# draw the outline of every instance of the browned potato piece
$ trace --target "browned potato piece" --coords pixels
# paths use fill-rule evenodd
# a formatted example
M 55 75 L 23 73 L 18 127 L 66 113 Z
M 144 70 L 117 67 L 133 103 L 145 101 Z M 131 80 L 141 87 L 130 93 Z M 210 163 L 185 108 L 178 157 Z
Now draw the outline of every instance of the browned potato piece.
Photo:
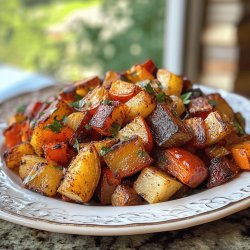
M 115 190 L 112 196 L 112 205 L 115 206 L 129 206 L 140 205 L 142 202 L 141 197 L 136 193 L 134 189 L 128 186 L 124 185 L 119 185 Z
M 191 145 L 198 148 L 203 148 L 206 144 L 206 138 L 205 125 L 204 120 L 200 117 L 196 117 L 192 118 L 184 120 L 184 121 L 188 128 L 192 131 L 193 135 L 193 137 L 191 141 L 190 142 Z
M 212 159 L 209 168 L 209 177 L 207 185 L 208 188 L 212 188 L 213 187 L 218 186 L 234 178 L 238 173 L 240 169 L 239 168 L 235 163 L 234 161 L 230 160 L 224 156 L 222 157 L 220 157 Z
M 161 83 L 163 90 L 164 91 L 166 95 L 173 95 L 180 96 L 182 91 L 183 85 L 183 78 L 172 73 L 165 69 L 159 69 L 157 72 L 157 78 Z
M 24 180 L 35 166 L 40 163 L 47 163 L 46 159 L 38 156 L 36 155 L 24 155 L 21 159 L 21 161 L 19 169 L 19 175 L 22 180 Z
M 22 143 L 18 145 L 4 153 L 3 158 L 7 167 L 12 169 L 18 167 L 20 164 L 21 160 L 24 155 L 30 155 L 35 154 L 34 150 L 30 143 Z
M 101 176 L 97 189 L 97 193 L 100 203 L 104 205 L 111 204 L 111 198 L 116 188 L 121 182 L 122 181 L 118 178 L 115 178 L 115 177 L 112 172 L 108 167 L 102 167 L 102 172 Z
M 206 131 L 207 143 L 209 145 L 214 144 L 221 140 L 231 133 L 232 131 L 232 125 L 227 121 L 225 116 L 224 116 L 220 113 L 218 111 L 214 111 L 209 114 L 205 120 L 205 127 Z
M 145 167 L 151 165 L 152 159 L 145 150 L 141 138 L 137 136 L 135 136 L 130 139 L 126 141 L 121 142 L 111 147 L 109 151 L 103 156 L 104 160 L 115 176 L 121 178 L 133 175 L 134 174 L 139 171 Z
M 101 81 L 100 81 L 99 77 L 96 76 L 88 79 L 86 79 L 80 80 L 75 82 L 71 85 L 63 89 L 59 94 L 59 95 L 63 100 L 67 102 L 71 102 L 75 101 L 80 97 L 78 96 L 84 97 L 88 92 L 92 90 L 96 87 L 100 85 Z
M 134 118 L 138 116 L 143 116 L 141 117 L 146 118 L 154 109 L 156 105 L 154 98 L 151 95 L 144 91 L 142 91 L 140 92 L 127 102 L 125 104 L 128 108 L 128 110 L 126 116 L 126 122 L 131 122 Z
M 91 199 L 98 184 L 101 172 L 100 160 L 97 152 L 94 146 L 92 145 L 81 149 L 79 153 L 76 157 L 71 163 L 65 176 L 65 177 L 58 190 L 59 193 L 75 201 L 80 202 L 87 202 Z
M 208 99 L 205 97 L 201 96 L 191 100 L 188 106 L 188 110 L 191 115 L 194 116 L 206 117 L 209 113 L 213 111 L 213 106 L 209 104 Z
M 148 167 L 144 169 L 143 169 L 137 180 L 135 181 L 134 186 L 135 191 L 141 196 L 148 202 L 151 204 L 152 203 L 162 202 L 167 200 L 179 190 L 183 185 L 179 182 L 162 171 L 154 167 Z
M 214 104 L 215 110 L 219 111 L 219 112 L 224 114 L 228 116 L 229 120 L 232 121 L 234 117 L 234 113 L 232 109 L 225 99 L 218 93 L 213 93 L 215 94 L 211 94 L 207 95 L 208 100 L 210 100 L 212 104 L 213 102 Z
M 63 168 L 61 167 L 55 166 L 41 162 L 36 165 L 33 168 L 23 181 L 23 185 L 27 188 L 43 194 L 50 197 L 55 196 L 57 192 L 57 189 L 60 184 L 61 180 L 63 177 Z
M 173 102 L 170 105 L 177 113 L 180 117 L 185 111 L 185 106 L 181 98 L 177 96 L 173 95 L 171 95 L 170 98 L 171 98 Z
M 205 152 L 207 156 L 211 159 L 219 157 L 225 156 L 230 154 L 230 151 L 226 148 L 222 146 L 218 145 L 213 145 L 215 146 L 211 146 L 205 149 Z
M 154 138 L 158 146 L 163 147 L 171 147 L 176 146 L 183 145 L 189 141 L 192 137 L 191 133 L 184 123 L 180 120 L 180 118 L 171 111 L 167 105 L 163 104 L 157 104 L 157 106 L 149 117 L 148 117 L 147 121 L 152 131 L 153 135 Z
M 58 99 L 56 100 L 50 104 L 50 105 L 43 113 L 39 119 L 36 124 L 40 124 L 40 123 L 44 125 L 48 124 L 52 124 L 54 121 L 55 120 L 61 120 L 73 112 L 73 110 L 67 103 L 60 99 Z
M 126 106 L 123 104 L 117 101 L 109 101 L 109 103 L 105 104 L 101 104 L 98 108 L 96 112 L 90 121 L 90 124 L 93 129 L 99 133 L 103 135 L 110 136 L 115 136 L 118 132 L 119 128 L 122 124 L 125 118 L 126 114 Z
M 109 89 L 110 88 L 112 83 L 120 79 L 121 78 L 119 73 L 112 71 L 107 71 L 103 82 L 103 86 L 105 89 Z

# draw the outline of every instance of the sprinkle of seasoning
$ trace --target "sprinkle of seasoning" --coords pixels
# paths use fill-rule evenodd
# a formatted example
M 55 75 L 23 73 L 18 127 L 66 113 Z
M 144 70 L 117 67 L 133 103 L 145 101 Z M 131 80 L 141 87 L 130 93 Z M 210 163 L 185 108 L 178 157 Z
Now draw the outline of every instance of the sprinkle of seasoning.
M 26 111 L 27 105 L 22 105 L 17 108 L 17 113 L 24 113 Z
M 82 98 L 81 100 L 69 103 L 71 104 L 68 104 L 72 107 L 77 108 L 82 108 L 85 104 L 85 102 Z
M 90 130 L 92 127 L 88 124 L 87 124 L 84 126 L 86 130 Z
M 113 137 L 115 137 L 119 131 L 121 127 L 119 124 L 115 123 L 113 123 L 111 127 L 110 132 Z
M 77 150 L 78 154 L 80 150 L 80 145 L 78 140 L 76 138 L 74 145 L 72 146 Z
M 166 94 L 164 92 L 160 92 L 162 93 L 158 93 L 156 96 L 156 99 L 158 103 L 162 103 L 165 102 L 166 98 Z
M 146 156 L 147 155 L 145 151 L 141 150 L 142 151 L 138 151 L 137 155 L 142 158 Z
M 49 125 L 44 126 L 44 129 L 48 129 L 47 128 L 56 133 L 59 133 L 61 130 L 62 126 L 60 122 L 61 121 L 59 121 L 55 119 L 53 123 L 51 124 L 47 124 Z
M 208 100 L 208 103 L 213 106 L 214 106 L 214 107 L 218 105 L 218 102 L 214 100 Z
M 233 124 L 236 130 L 239 135 L 244 135 L 245 133 L 244 129 L 243 129 L 237 120 L 235 120 L 234 119 Z

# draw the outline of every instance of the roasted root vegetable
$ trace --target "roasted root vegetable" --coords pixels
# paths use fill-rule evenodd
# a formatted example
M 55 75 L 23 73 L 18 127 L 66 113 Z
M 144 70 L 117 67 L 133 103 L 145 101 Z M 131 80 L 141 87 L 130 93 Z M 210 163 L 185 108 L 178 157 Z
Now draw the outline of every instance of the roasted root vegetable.
M 132 122 L 128 124 L 118 132 L 117 137 L 118 138 L 121 140 L 127 140 L 135 135 L 139 136 L 142 140 L 145 148 L 149 153 L 152 149 L 153 147 L 153 139 L 152 134 L 149 127 L 143 117 L 139 116 L 132 121 Z
M 232 126 L 227 119 L 227 117 L 223 116 L 224 115 L 216 111 L 214 111 L 209 114 L 205 120 L 205 126 L 207 142 L 207 145 L 215 144 L 216 143 L 224 138 L 232 132 Z
M 167 200 L 177 192 L 183 185 L 178 181 L 173 178 L 164 172 L 154 167 L 146 167 L 148 168 L 143 169 L 138 178 L 135 182 L 134 185 L 134 190 L 144 199 L 149 203 L 153 203 L 162 202 Z
M 45 158 L 40 157 L 36 155 L 30 155 L 26 154 L 28 155 L 24 155 L 21 159 L 19 170 L 19 175 L 22 180 L 24 180 L 29 174 L 33 168 L 39 164 L 46 164 L 47 162 Z
M 101 204 L 106 205 L 111 204 L 112 202 L 112 195 L 114 192 L 116 188 L 121 182 L 121 180 L 120 179 L 115 177 L 110 169 L 106 167 L 103 167 L 102 169 L 102 173 L 100 179 L 97 189 L 97 195 Z
M 95 88 L 101 84 L 101 82 L 99 78 L 97 77 L 92 77 L 92 78 L 76 81 L 75 83 L 69 86 L 64 88 L 59 94 L 59 95 L 64 101 L 69 102 L 74 102 L 87 95 L 87 93 Z
M 173 73 L 172 73 L 165 69 L 159 69 L 157 72 L 157 79 L 159 80 L 166 95 L 173 95 L 180 96 L 182 91 L 183 85 L 183 78 L 180 76 L 178 76 Z
M 183 197 L 192 194 L 194 188 L 201 190 L 206 187 L 210 188 L 224 183 L 237 176 L 238 171 L 250 171 L 250 136 L 245 132 L 249 127 L 240 113 L 235 113 L 228 103 L 219 93 L 207 94 L 200 89 L 192 87 L 192 83 L 188 78 L 176 75 L 165 69 L 158 69 L 151 59 L 143 63 L 137 64 L 122 72 L 108 71 L 103 79 L 96 76 L 74 82 L 55 95 L 41 101 L 36 100 L 20 106 L 10 118 L 4 131 L 6 153 L 3 154 L 4 164 L 18 174 L 23 182 L 23 186 L 32 190 L 70 202 L 85 203 L 94 201 L 104 205 L 123 206 L 140 205 L 143 197 L 149 204 Z
M 24 155 L 30 155 L 35 154 L 34 150 L 30 143 L 21 143 L 12 148 L 4 153 L 3 158 L 7 167 L 12 169 L 20 166 L 21 160 Z
M 200 117 L 193 117 L 195 118 L 191 118 L 184 120 L 184 121 L 187 127 L 192 131 L 193 137 L 189 144 L 193 146 L 193 147 L 202 148 L 206 146 L 206 135 L 205 124 L 204 120 Z
M 36 164 L 30 172 L 26 177 L 23 182 L 23 186 L 29 189 L 40 193 L 50 197 L 55 196 L 57 193 L 57 188 L 58 188 L 63 177 L 63 171 L 62 167 L 60 167 L 53 165 L 41 162 L 37 164 Z
M 125 81 L 118 80 L 114 82 L 113 82 L 109 91 L 109 95 L 110 99 L 117 101 L 126 102 L 128 101 L 139 92 L 139 90 L 138 86 L 132 83 L 125 82 Z
M 92 197 L 95 191 L 98 184 L 101 172 L 101 169 L 99 156 L 94 146 L 90 145 L 91 146 L 81 149 L 79 153 L 69 166 L 68 170 L 63 181 L 60 186 L 58 190 L 59 193 L 69 198 L 74 201 L 79 202 L 85 203 L 89 201 Z
M 224 157 L 220 157 L 212 159 L 209 168 L 209 175 L 208 180 L 207 187 L 210 188 L 221 185 L 222 184 L 232 179 L 237 175 L 239 171 L 239 167 L 236 165 L 234 161 L 228 159 L 227 157 L 223 156 Z
M 101 104 L 98 108 L 96 112 L 90 121 L 90 126 L 99 133 L 103 135 L 110 136 L 115 136 L 118 132 L 125 118 L 126 114 L 126 106 L 123 104 L 117 101 L 111 101 L 109 99 L 107 103 L 105 103 Z
M 122 178 L 133 175 L 145 167 L 150 165 L 152 163 L 152 159 L 144 148 L 143 143 L 140 137 L 134 135 L 134 137 L 126 141 L 121 142 L 111 147 L 103 157 L 107 165 L 111 170 L 116 177 Z
M 158 146 L 163 147 L 170 147 L 183 145 L 187 143 L 192 138 L 192 134 L 186 126 L 180 119 L 176 114 L 174 114 L 166 104 L 157 104 L 157 106 L 152 113 L 148 118 L 147 121 L 152 131 L 152 132 L 154 139 Z
M 234 113 L 232 109 L 229 105 L 227 101 L 219 94 L 217 93 L 213 93 L 215 94 L 211 94 L 207 95 L 208 102 L 212 104 L 213 105 L 215 110 L 218 111 L 223 114 L 227 115 L 227 116 L 231 122 L 232 121 L 234 116 Z
M 192 188 L 194 188 L 200 185 L 207 178 L 208 174 L 208 170 L 205 164 L 200 158 L 193 154 L 183 149 L 179 148 L 172 148 L 165 150 L 158 150 L 155 152 L 156 166 L 175 177 L 184 184 Z
M 135 191 L 132 187 L 124 185 L 119 185 L 117 187 L 112 195 L 112 199 L 111 197 L 113 207 L 114 206 L 130 206 L 139 205 L 142 203 L 142 199 L 141 198 Z
M 240 143 L 232 146 L 231 150 L 232 154 L 233 157 L 238 166 L 243 170 L 250 170 L 250 141 L 245 141 L 247 142 Z
M 132 121 L 135 117 L 140 116 L 141 116 L 144 118 L 145 118 L 155 109 L 156 105 L 156 103 L 153 97 L 148 93 L 144 91 L 142 91 L 140 92 L 127 102 L 125 104 L 127 107 L 126 121 L 128 122 Z

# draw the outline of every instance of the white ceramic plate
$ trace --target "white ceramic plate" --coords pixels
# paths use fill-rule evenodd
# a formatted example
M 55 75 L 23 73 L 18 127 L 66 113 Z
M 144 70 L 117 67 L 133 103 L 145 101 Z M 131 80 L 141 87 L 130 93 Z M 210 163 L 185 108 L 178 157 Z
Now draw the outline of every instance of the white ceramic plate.
M 20 179 L 16 175 L 0 163 L 0 218 L 19 224 L 30 227 L 43 230 L 64 233 L 88 235 L 129 235 L 173 230 L 185 228 L 219 219 L 226 216 L 246 208 L 250 206 L 250 172 L 244 172 L 237 178 L 221 186 L 195 194 L 185 198 L 151 205 L 146 205 L 130 207 L 92 206 L 68 203 L 58 200 L 41 196 L 41 195 L 22 188 Z M 31 99 L 35 96 L 41 96 L 50 94 L 57 88 L 53 87 L 36 93 L 27 94 L 11 100 L 1 105 L 0 112 L 0 122 L 3 122 L 6 116 L 20 103 Z M 236 111 L 241 111 L 247 120 L 247 131 L 250 132 L 250 101 L 243 97 L 234 94 L 230 94 L 223 91 L 219 91 L 229 102 Z M 212 89 L 203 87 L 202 89 L 207 93 L 218 91 Z

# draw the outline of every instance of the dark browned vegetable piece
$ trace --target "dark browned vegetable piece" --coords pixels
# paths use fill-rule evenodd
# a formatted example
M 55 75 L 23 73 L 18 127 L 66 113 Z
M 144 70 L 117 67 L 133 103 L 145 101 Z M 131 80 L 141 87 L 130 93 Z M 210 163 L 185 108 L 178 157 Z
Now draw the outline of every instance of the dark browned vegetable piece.
M 196 98 L 191 100 L 189 104 L 188 109 L 189 113 L 193 116 L 196 116 L 206 118 L 206 117 L 209 113 L 213 111 L 213 106 L 209 104 L 209 103 L 206 97 L 198 97 Z
M 184 120 L 184 121 L 188 128 L 192 131 L 193 135 L 193 137 L 191 141 L 188 143 L 194 147 L 199 148 L 203 148 L 206 144 L 206 136 L 205 125 L 204 120 L 200 117 L 196 117 L 192 118 Z
M 187 143 L 192 137 L 192 135 L 190 131 L 177 115 L 174 114 L 169 108 L 166 104 L 158 104 L 157 106 L 147 119 L 147 121 L 152 131 L 153 136 L 158 146 L 163 147 L 170 147 L 183 145 Z
M 221 185 L 222 184 L 232 179 L 237 175 L 239 171 L 239 167 L 234 163 L 234 161 L 228 159 L 227 157 L 223 156 L 224 157 L 220 157 L 212 159 L 209 168 L 209 176 L 208 180 L 207 187 L 210 188 Z
M 124 185 L 119 185 L 115 190 L 112 196 L 112 205 L 115 206 L 130 206 L 139 205 L 142 203 L 142 199 L 141 198 L 135 191 L 132 187 Z

